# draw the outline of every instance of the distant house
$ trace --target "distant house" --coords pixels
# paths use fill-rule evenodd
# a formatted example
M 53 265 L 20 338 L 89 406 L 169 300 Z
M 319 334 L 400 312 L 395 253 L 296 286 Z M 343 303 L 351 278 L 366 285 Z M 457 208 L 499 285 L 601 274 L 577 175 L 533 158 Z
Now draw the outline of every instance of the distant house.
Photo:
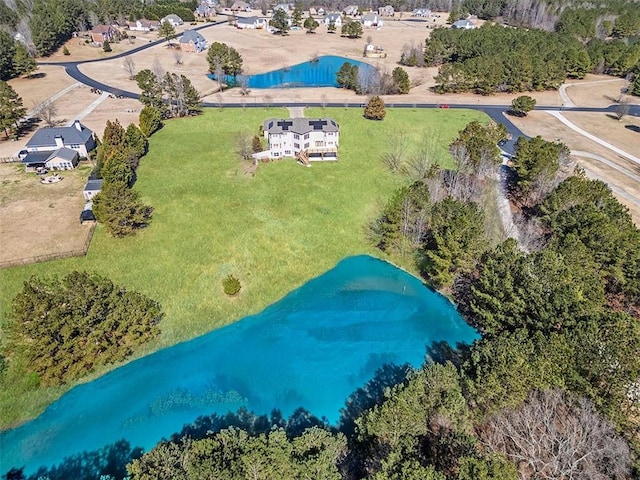
M 356 5 L 350 5 L 346 7 L 345 7 L 342 12 L 344 15 L 353 17 L 358 15 L 360 11 L 358 6 Z
M 117 40 L 119 40 L 121 36 L 119 31 L 114 26 L 108 25 L 97 25 L 90 31 L 92 42 L 99 44 L 102 44 L 106 41 L 111 42 Z
M 183 34 L 179 37 L 179 42 L 181 50 L 186 52 L 199 53 L 207 49 L 208 47 L 206 39 L 198 32 L 193 30 L 185 30 Z
M 167 22 L 174 27 L 178 26 L 183 25 L 184 22 L 182 18 L 175 14 L 170 14 L 160 19 L 160 24 Z
M 394 7 L 390 5 L 386 5 L 386 6 L 378 8 L 378 13 L 380 16 L 393 17 L 395 13 Z
M 333 12 L 325 15 L 323 19 L 323 22 L 325 26 L 330 26 L 328 25 L 332 23 L 337 27 L 341 27 L 343 23 L 341 14 L 337 12 Z
M 241 0 L 236 0 L 231 7 L 231 11 L 237 12 L 238 11 L 247 12 L 251 11 L 251 8 L 249 4 Z
M 431 13 L 431 10 L 427 8 L 417 8 L 412 11 L 412 16 L 415 17 L 429 17 Z
M 474 22 L 470 20 L 466 19 L 464 20 L 459 20 L 455 22 L 452 24 L 452 28 L 457 29 L 472 29 L 476 28 L 476 26 Z
M 269 150 L 253 155 L 258 159 L 276 159 L 288 157 L 298 157 L 302 156 L 309 161 L 338 160 L 339 126 L 332 118 L 294 118 L 284 119 L 270 118 L 263 123 L 264 137 L 268 140 Z
M 90 201 L 96 194 L 100 192 L 103 183 L 103 179 L 89 179 L 86 183 L 83 192 L 83 196 L 85 200 Z
M 361 21 L 364 26 L 369 27 L 382 27 L 383 21 L 380 15 L 376 13 L 369 13 L 362 16 Z
M 26 144 L 26 149 L 28 153 L 43 152 L 51 153 L 63 147 L 76 151 L 80 157 L 87 157 L 89 151 L 95 148 L 95 141 L 93 136 L 93 132 L 77 120 L 71 126 L 66 127 L 40 128 Z
M 281 3 L 272 8 L 274 13 L 278 10 L 283 10 L 287 15 L 291 15 L 292 11 L 293 13 L 294 7 L 290 4 L 285 3 Z
M 242 29 L 258 29 L 265 28 L 267 24 L 266 19 L 253 16 L 251 17 L 238 17 L 236 22 L 237 28 Z
M 324 16 L 326 12 L 326 11 L 323 7 L 319 6 L 313 6 L 309 8 L 309 14 L 311 15 Z
M 129 30 L 134 31 L 148 32 L 153 30 L 157 30 L 160 26 L 160 22 L 153 20 L 141 19 L 134 22 L 129 22 L 127 23 Z
M 206 18 L 216 16 L 216 8 L 205 3 L 201 3 L 201 4 L 197 6 L 193 13 L 195 17 Z

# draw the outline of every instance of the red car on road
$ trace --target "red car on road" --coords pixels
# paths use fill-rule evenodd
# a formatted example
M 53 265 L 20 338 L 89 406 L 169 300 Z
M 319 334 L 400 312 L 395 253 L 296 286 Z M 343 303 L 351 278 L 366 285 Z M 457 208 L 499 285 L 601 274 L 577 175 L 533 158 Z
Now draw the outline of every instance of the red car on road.
M 447 104 L 439 104 L 438 107 L 439 108 L 447 109 L 451 107 Z

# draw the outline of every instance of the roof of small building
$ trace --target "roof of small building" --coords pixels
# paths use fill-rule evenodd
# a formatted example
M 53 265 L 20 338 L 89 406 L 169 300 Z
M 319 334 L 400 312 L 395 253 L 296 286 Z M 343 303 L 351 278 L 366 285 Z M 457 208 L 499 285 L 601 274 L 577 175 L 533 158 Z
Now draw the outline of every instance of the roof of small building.
M 76 144 L 80 144 L 84 145 L 92 136 L 93 132 L 81 123 L 77 121 L 71 126 L 65 127 L 47 127 L 39 129 L 27 143 L 26 146 L 28 148 L 56 146 L 55 136 L 61 136 L 65 145 Z
M 104 180 L 100 179 L 89 179 L 85 185 L 84 190 L 85 191 L 100 191 Z
M 58 149 L 51 153 L 47 159 L 47 161 L 57 158 L 68 161 L 74 161 L 78 156 L 78 152 L 72 149 L 65 147 L 63 147 Z
M 94 33 L 108 33 L 109 31 L 114 29 L 114 27 L 107 25 L 101 24 L 103 25 L 96 25 L 96 26 L 92 28 L 91 32 Z
M 304 134 L 312 131 L 335 132 L 339 132 L 339 126 L 332 118 L 295 118 L 283 119 L 273 118 L 266 120 L 263 125 L 264 130 L 271 134 L 280 134 L 286 132 L 292 132 L 298 134 Z
M 368 21 L 371 20 L 371 21 L 375 20 L 379 18 L 379 15 L 376 13 L 367 13 L 362 16 L 362 20 L 364 21 Z
M 328 19 L 329 21 L 333 21 L 337 19 L 337 18 L 341 18 L 341 14 L 337 12 L 330 12 L 332 13 L 327 13 L 324 17 L 324 19 Z
M 183 22 L 182 18 L 175 14 L 170 14 L 161 19 L 161 21 L 172 21 L 177 23 L 181 23 Z
M 252 17 L 238 17 L 237 19 L 237 23 L 242 24 L 249 24 L 247 25 L 253 24 L 260 20 L 260 18 L 255 16 L 250 16 Z
M 21 160 L 22 164 L 28 166 L 36 164 L 40 164 L 44 165 L 52 152 L 46 151 L 44 152 L 30 152 Z
M 180 43 L 188 43 L 192 41 L 195 43 L 205 42 L 205 38 L 198 32 L 193 30 L 185 30 L 179 40 Z
M 470 26 L 474 26 L 475 28 L 475 24 L 471 21 L 466 19 L 462 20 L 459 20 L 453 23 L 452 26 L 452 27 L 457 28 L 462 28 Z

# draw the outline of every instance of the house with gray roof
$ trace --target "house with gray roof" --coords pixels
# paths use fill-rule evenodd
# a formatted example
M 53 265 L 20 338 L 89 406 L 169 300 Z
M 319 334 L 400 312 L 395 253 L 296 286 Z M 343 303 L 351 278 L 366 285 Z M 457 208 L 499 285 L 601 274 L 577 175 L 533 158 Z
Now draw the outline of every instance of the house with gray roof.
M 476 27 L 475 23 L 470 20 L 466 19 L 464 20 L 459 20 L 455 22 L 452 24 L 452 28 L 457 29 L 472 29 L 476 28 Z
M 380 15 L 376 13 L 367 13 L 361 17 L 361 23 L 366 27 L 382 27 L 383 21 Z
M 21 158 L 21 163 L 24 165 L 27 172 L 39 171 L 39 169 L 56 170 L 68 170 L 73 169 L 79 164 L 79 155 L 77 151 L 66 147 L 62 147 L 52 151 L 43 151 L 29 152 Z
M 312 161 L 338 161 L 339 131 L 339 126 L 336 121 L 330 118 L 290 118 L 286 119 L 270 118 L 263 123 L 264 136 L 269 146 L 268 150 L 255 154 L 254 159 L 278 159 L 288 157 L 295 157 Z
M 90 201 L 96 194 L 100 192 L 103 183 L 103 179 L 89 179 L 85 185 L 83 192 L 83 196 L 86 201 Z
M 251 17 L 238 17 L 236 22 L 237 28 L 242 29 L 258 29 L 265 28 L 267 24 L 266 19 L 253 16 Z
M 360 10 L 358 5 L 349 5 L 343 9 L 343 14 L 347 16 L 357 16 Z
M 329 26 L 332 22 L 336 27 L 341 27 L 343 23 L 341 14 L 337 12 L 333 12 L 326 14 L 323 19 L 323 23 L 325 26 Z
M 175 14 L 170 14 L 160 19 L 160 24 L 167 22 L 173 26 L 174 27 L 178 26 L 183 25 L 184 22 L 182 18 Z
M 75 120 L 71 126 L 65 127 L 51 127 L 39 129 L 27 143 L 26 148 L 27 152 L 31 153 L 38 152 L 47 152 L 50 154 L 55 151 L 64 147 L 76 151 L 80 157 L 88 157 L 88 153 L 96 147 L 92 131 L 82 124 L 79 120 Z
M 193 30 L 185 30 L 185 32 L 180 36 L 179 41 L 180 47 L 182 51 L 188 52 L 199 53 L 207 49 L 208 47 L 206 39 L 198 32 Z

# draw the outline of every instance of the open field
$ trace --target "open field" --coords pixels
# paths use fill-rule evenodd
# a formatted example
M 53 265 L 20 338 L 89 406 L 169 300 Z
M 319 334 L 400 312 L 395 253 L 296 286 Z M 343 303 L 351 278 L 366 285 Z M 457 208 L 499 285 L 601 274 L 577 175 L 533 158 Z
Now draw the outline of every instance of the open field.
M 348 255 L 376 252 L 366 239 L 366 227 L 393 192 L 406 179 L 389 173 L 379 159 L 391 134 L 403 130 L 414 142 L 414 150 L 425 136 L 439 139 L 436 157 L 448 162 L 447 145 L 469 121 L 487 118 L 475 111 L 389 109 L 383 122 L 366 121 L 360 109 L 318 109 L 305 112 L 306 116 L 331 116 L 341 124 L 340 161 L 304 168 L 291 160 L 262 164 L 254 177 L 243 174 L 243 166 L 234 153 L 236 135 L 241 131 L 256 132 L 264 118 L 289 115 L 285 109 L 209 110 L 200 117 L 172 120 L 151 139 L 150 152 L 142 161 L 136 188 L 155 210 L 151 226 L 131 238 L 115 239 L 107 236 L 101 226 L 97 229 L 87 256 L 0 270 L 0 313 L 5 322 L 11 300 L 29 275 L 62 275 L 75 269 L 98 272 L 131 289 L 144 293 L 161 302 L 166 315 L 161 325 L 162 337 L 149 349 L 170 345 L 203 333 L 259 311 L 313 277 L 317 276 Z M 33 380 L 24 370 L 11 365 L 0 395 L 1 428 L 38 414 L 62 389 L 34 389 Z M 221 279 L 230 272 L 237 276 L 244 286 L 239 296 L 230 300 L 222 292 Z
M 39 177 L 34 173 L 25 173 L 21 164 L 0 164 L 0 207 L 2 211 L 0 218 L 0 241 L 2 245 L 0 252 L 0 263 L 15 261 L 35 256 L 60 254 L 66 252 L 80 250 L 83 246 L 90 227 L 79 223 L 79 216 L 85 202 L 81 192 L 90 168 L 86 166 L 75 170 L 62 172 L 63 181 L 55 184 L 44 185 L 39 182 Z

